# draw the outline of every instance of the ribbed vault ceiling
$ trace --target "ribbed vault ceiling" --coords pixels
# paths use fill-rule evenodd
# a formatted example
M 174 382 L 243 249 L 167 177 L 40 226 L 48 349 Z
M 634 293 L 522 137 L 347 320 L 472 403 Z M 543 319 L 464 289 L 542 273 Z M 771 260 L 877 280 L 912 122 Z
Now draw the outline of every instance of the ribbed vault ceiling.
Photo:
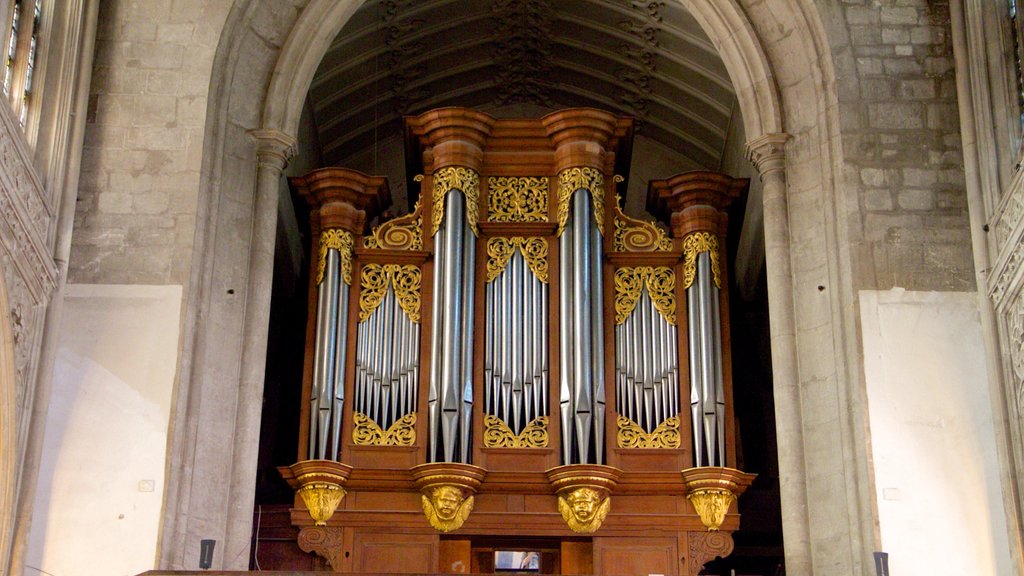
M 714 47 L 691 15 L 677 2 L 629 0 L 369 0 L 352 16 L 327 52 L 313 80 L 310 97 L 325 164 L 338 164 L 387 138 L 402 133 L 401 116 L 444 106 L 468 106 L 500 115 L 503 110 L 528 108 L 541 111 L 588 105 L 637 118 L 638 135 L 654 140 L 699 166 L 718 169 L 736 96 Z

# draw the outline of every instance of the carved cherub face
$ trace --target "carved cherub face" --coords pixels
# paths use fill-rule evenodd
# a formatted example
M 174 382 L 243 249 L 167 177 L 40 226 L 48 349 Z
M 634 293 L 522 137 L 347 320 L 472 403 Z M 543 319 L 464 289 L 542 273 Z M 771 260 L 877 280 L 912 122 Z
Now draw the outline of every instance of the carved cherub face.
M 426 490 L 422 497 L 422 503 L 424 512 L 431 525 L 442 532 L 447 532 L 460 528 L 468 517 L 473 508 L 474 496 L 465 494 L 463 490 L 457 486 L 447 485 L 440 485 Z
M 579 522 L 586 523 L 592 519 L 596 511 L 601 498 L 598 492 L 589 488 L 580 488 L 569 495 L 567 499 L 571 507 L 572 513 Z
M 464 499 L 461 490 L 451 486 L 440 486 L 434 489 L 432 496 L 433 504 L 439 518 L 447 521 L 453 519 L 458 511 L 461 504 Z
M 604 492 L 587 487 L 582 487 L 559 495 L 559 510 L 564 520 L 573 531 L 579 533 L 591 533 L 599 529 L 607 515 L 610 507 L 610 498 Z

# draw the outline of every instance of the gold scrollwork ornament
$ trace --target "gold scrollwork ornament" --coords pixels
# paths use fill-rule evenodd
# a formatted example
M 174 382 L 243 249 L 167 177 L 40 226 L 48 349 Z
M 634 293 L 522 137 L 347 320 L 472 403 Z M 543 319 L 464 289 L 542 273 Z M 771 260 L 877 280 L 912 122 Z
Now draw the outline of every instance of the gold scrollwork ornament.
M 360 321 L 366 321 L 378 307 L 387 293 L 389 286 L 393 288 L 399 304 L 413 323 L 420 323 L 420 292 L 422 280 L 422 274 L 419 266 L 409 265 L 387 264 L 383 265 L 370 263 L 363 266 L 360 275 L 361 290 L 359 303 L 360 309 Z
M 568 217 L 571 199 L 575 192 L 582 190 L 588 191 L 592 200 L 594 215 L 594 219 L 599 231 L 603 234 L 604 230 L 604 176 L 599 170 L 589 167 L 574 167 L 562 171 L 559 175 L 558 206 L 558 224 L 557 235 L 560 236 L 564 230 Z
M 319 257 L 318 261 L 316 283 L 321 284 L 323 278 L 328 250 L 333 249 L 338 251 L 341 265 L 342 279 L 346 284 L 351 285 L 352 281 L 352 253 L 354 245 L 354 239 L 351 233 L 339 228 L 331 228 L 321 232 L 319 238 Z
M 422 217 L 420 209 L 421 204 L 418 200 L 412 212 L 379 225 L 374 228 L 371 234 L 364 238 L 364 247 L 375 249 L 411 250 L 421 250 L 423 245 L 422 240 Z
M 427 494 L 421 495 L 422 508 L 427 519 L 431 526 L 442 532 L 448 532 L 459 529 L 468 518 L 473 509 L 475 497 L 471 495 L 467 495 L 461 487 L 451 484 L 441 484 L 430 487 Z
M 644 267 L 621 267 L 616 270 L 613 280 L 615 291 L 615 314 L 616 325 L 622 324 L 633 312 L 641 297 L 643 289 L 646 288 L 655 308 L 669 325 L 676 326 L 675 281 L 675 273 L 670 267 Z
M 487 271 L 487 282 L 491 282 L 500 275 L 517 248 L 519 249 L 534 275 L 543 283 L 548 283 L 548 245 L 546 239 L 535 237 L 493 237 L 488 240 L 487 247 L 488 260 L 486 265 Z
M 547 429 L 548 417 L 544 416 L 539 417 L 528 423 L 524 429 L 517 436 L 500 418 L 486 413 L 485 418 L 484 447 L 519 448 L 542 448 L 548 446 L 549 440 Z
M 695 232 L 685 236 L 682 243 L 683 247 L 683 289 L 687 289 L 692 285 L 696 275 L 696 267 L 698 254 L 705 252 L 709 254 L 714 282 L 716 287 L 721 288 L 721 275 L 719 261 L 719 245 L 717 236 L 709 232 Z
M 656 449 L 676 449 L 680 447 L 681 443 L 679 432 L 679 419 L 677 415 L 665 419 L 650 433 L 646 433 L 641 426 L 627 417 L 619 415 L 617 419 L 618 432 L 617 437 L 618 448 Z
M 479 198 L 479 176 L 477 172 L 469 168 L 454 166 L 441 168 L 433 173 L 433 199 L 431 236 L 437 233 L 444 216 L 445 200 L 448 193 L 453 190 L 459 190 L 465 195 L 466 213 L 467 221 L 475 236 L 479 234 L 477 226 Z
M 488 216 L 490 221 L 499 222 L 542 222 L 547 220 L 548 200 L 548 183 L 547 178 L 526 177 L 491 177 L 488 181 Z
M 385 431 L 379 425 L 366 415 L 359 412 L 353 412 L 353 430 L 352 437 L 354 445 L 365 446 L 412 446 L 415 442 L 416 436 L 415 427 L 417 414 L 414 412 L 407 414 L 395 422 Z
M 309 512 L 316 526 L 325 526 L 346 494 L 345 489 L 336 484 L 316 482 L 302 486 L 298 491 Z
M 656 252 L 671 251 L 673 247 L 671 238 L 660 228 L 653 223 L 635 219 L 625 215 L 620 206 L 621 198 L 616 194 L 614 225 L 614 233 L 613 244 L 614 250 L 621 252 Z
M 573 532 L 587 534 L 596 532 L 601 526 L 606 518 L 610 508 L 611 499 L 607 492 L 586 486 L 558 493 L 558 508 L 563 519 Z

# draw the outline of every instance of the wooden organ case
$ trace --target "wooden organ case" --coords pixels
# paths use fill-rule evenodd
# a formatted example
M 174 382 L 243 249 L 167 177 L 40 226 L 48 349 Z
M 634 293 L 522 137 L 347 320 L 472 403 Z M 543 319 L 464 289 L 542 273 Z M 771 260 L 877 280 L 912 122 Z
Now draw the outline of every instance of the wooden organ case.
M 541 573 L 696 575 L 706 561 L 729 554 L 739 521 L 734 502 L 754 478 L 735 469 L 726 270 L 724 265 L 725 209 L 748 183 L 716 173 L 693 172 L 650 183 L 646 205 L 670 230 L 623 215 L 616 189 L 628 170 L 633 121 L 594 109 L 567 109 L 536 119 L 499 120 L 466 108 L 444 108 L 406 119 L 407 161 L 421 188 L 413 212 L 367 229 L 391 200 L 385 178 L 329 167 L 290 181 L 312 208 L 312 259 L 299 462 L 280 471 L 297 493 L 291 515 L 301 549 L 324 557 L 333 571 L 348 573 L 493 573 L 497 550 L 537 552 Z

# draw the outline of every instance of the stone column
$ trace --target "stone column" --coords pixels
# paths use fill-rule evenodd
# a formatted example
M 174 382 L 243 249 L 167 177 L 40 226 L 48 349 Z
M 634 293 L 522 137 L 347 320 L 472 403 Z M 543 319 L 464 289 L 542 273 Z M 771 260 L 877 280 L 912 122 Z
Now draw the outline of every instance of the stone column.
M 747 155 L 759 173 L 763 184 L 764 226 L 772 361 L 780 478 L 780 492 L 787 572 L 807 575 L 812 572 L 802 418 L 797 363 L 790 241 L 789 216 L 785 172 L 785 145 L 790 135 L 779 133 L 762 135 L 746 144 Z
M 249 271 L 243 322 L 244 338 L 240 357 L 239 388 L 235 429 L 246 432 L 221 441 L 233 442 L 235 455 L 229 478 L 228 507 L 226 511 L 224 541 L 215 557 L 214 569 L 248 570 L 252 517 L 255 493 L 255 472 L 257 463 L 265 370 L 276 236 L 277 212 L 283 170 L 295 150 L 295 138 L 275 130 L 255 130 L 248 133 L 257 141 L 257 172 L 248 262 Z M 197 553 L 202 534 L 191 534 L 185 545 L 193 545 Z

